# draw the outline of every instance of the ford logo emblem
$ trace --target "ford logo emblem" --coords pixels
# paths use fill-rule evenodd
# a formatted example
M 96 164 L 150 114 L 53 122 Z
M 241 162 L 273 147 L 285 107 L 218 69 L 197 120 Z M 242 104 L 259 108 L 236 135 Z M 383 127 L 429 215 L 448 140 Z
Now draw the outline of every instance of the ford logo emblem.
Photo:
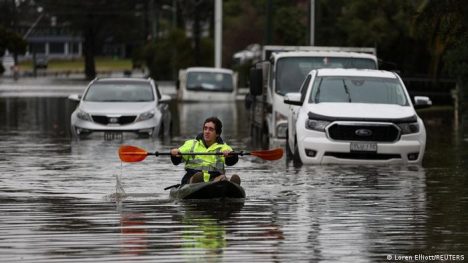
M 370 136 L 372 135 L 372 131 L 368 129 L 359 129 L 355 131 L 355 133 L 357 136 L 366 137 Z

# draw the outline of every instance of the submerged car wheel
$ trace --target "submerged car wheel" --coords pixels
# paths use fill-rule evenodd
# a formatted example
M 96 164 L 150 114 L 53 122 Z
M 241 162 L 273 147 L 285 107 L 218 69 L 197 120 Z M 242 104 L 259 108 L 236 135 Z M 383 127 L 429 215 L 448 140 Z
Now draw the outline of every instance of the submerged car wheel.
M 71 137 L 74 139 L 79 139 L 86 138 L 89 134 L 90 136 L 90 132 L 87 132 L 79 131 L 79 129 L 74 126 L 71 126 L 70 129 Z
M 292 153 L 290 146 L 289 145 L 289 140 L 288 135 L 289 137 L 288 131 L 286 131 L 287 136 L 286 139 L 286 147 L 285 145 L 286 151 L 286 158 L 288 161 L 292 159 L 293 155 L 293 151 Z
M 78 138 L 78 135 L 75 127 L 72 125 L 69 130 L 70 132 L 71 138 L 74 139 Z
M 294 165 L 301 165 L 302 163 L 300 156 L 297 142 L 297 137 L 295 140 L 294 146 L 293 159 L 292 157 Z

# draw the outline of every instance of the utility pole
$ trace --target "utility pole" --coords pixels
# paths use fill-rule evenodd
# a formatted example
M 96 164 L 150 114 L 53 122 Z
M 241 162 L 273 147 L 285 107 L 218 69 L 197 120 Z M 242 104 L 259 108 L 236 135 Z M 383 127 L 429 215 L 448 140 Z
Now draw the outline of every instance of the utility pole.
M 149 10 L 151 22 L 151 41 L 154 42 L 155 42 L 159 34 L 159 13 L 155 6 L 154 0 L 150 0 L 149 5 Z
M 217 68 L 221 68 L 222 66 L 222 0 L 215 0 L 215 67 Z
M 266 20 L 265 39 L 266 44 L 272 44 L 272 39 L 273 39 L 272 35 L 273 29 L 273 4 L 272 0 L 267 0 L 266 5 L 267 3 L 266 10 Z
M 12 8 L 13 21 L 12 22 L 12 31 L 16 33 L 17 31 L 17 15 L 18 17 L 16 2 L 15 0 L 11 0 Z M 18 55 L 16 51 L 13 52 L 14 63 L 15 67 L 18 63 Z
M 309 7 L 309 45 L 311 46 L 315 46 L 315 0 L 310 0 Z

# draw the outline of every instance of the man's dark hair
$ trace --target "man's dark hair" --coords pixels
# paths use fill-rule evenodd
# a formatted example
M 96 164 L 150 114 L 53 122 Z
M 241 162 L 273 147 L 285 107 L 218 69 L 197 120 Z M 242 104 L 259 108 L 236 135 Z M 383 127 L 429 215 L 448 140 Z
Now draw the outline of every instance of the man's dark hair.
M 204 122 L 203 127 L 206 123 L 211 122 L 215 124 L 215 129 L 217 134 L 220 135 L 221 135 L 222 131 L 222 122 L 216 117 L 211 117 L 207 118 Z

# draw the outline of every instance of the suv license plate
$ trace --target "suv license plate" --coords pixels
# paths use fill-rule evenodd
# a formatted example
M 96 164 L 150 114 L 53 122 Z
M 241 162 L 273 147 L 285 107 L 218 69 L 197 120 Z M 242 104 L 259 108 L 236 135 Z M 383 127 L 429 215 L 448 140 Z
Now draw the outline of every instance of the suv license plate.
M 369 142 L 370 143 L 360 142 L 351 142 L 350 146 L 350 150 L 352 151 L 365 152 L 377 152 L 377 145 L 378 144 Z

